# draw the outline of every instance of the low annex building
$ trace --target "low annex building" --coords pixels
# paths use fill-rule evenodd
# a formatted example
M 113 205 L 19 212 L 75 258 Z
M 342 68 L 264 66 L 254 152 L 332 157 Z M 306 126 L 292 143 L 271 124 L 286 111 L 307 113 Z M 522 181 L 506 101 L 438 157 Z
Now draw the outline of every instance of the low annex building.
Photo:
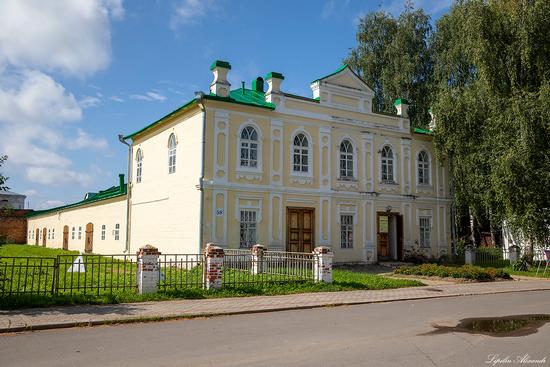
M 199 253 L 209 241 L 227 248 L 248 248 L 259 242 L 270 250 L 311 252 L 315 246 L 330 246 L 336 262 L 376 262 L 380 259 L 401 259 L 412 250 L 435 258 L 450 253 L 450 205 L 447 167 L 434 156 L 431 132 L 412 127 L 407 115 L 408 103 L 405 99 L 395 100 L 397 115 L 373 112 L 372 106 L 373 91 L 346 64 L 333 73 L 311 82 L 312 98 L 285 93 L 281 86 L 285 76 L 274 71 L 255 79 L 250 86 L 232 89 L 227 77 L 232 67 L 227 61 L 216 61 L 211 66 L 214 75 L 209 94 L 200 92 L 183 106 L 140 130 L 125 137 L 130 143 L 131 161 L 128 194 L 124 184 L 90 196 L 78 203 L 35 213 L 29 218 L 29 243 L 101 253 L 135 252 L 141 245 L 154 244 L 162 253 Z

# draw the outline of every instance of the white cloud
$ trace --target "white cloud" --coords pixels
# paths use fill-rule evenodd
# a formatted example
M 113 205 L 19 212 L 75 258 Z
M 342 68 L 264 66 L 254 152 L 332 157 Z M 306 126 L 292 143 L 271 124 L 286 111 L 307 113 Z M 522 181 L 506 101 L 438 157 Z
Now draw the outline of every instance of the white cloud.
M 104 138 L 90 136 L 82 129 L 71 132 L 71 126 L 82 119 L 82 109 L 95 106 L 105 99 L 99 91 L 93 96 L 85 96 L 79 100 L 45 72 L 61 72 L 70 76 L 84 77 L 104 68 L 109 64 L 111 56 L 111 19 L 122 19 L 124 15 L 123 0 L 58 0 L 54 1 L 32 0 L 1 0 L 0 5 L 0 137 L 0 150 L 10 155 L 10 166 L 22 172 L 28 181 L 41 184 L 62 186 L 68 184 L 89 185 L 92 179 L 90 174 L 72 169 L 73 162 L 63 151 L 67 149 L 94 149 L 105 151 L 109 145 Z
M 183 25 L 187 25 L 196 24 L 210 12 L 215 9 L 215 2 L 212 0 L 182 0 L 176 4 L 173 14 L 170 21 L 170 27 L 174 30 Z
M 97 97 L 91 96 L 83 96 L 78 102 L 81 108 L 89 108 L 98 106 L 101 102 L 101 99 Z
M 69 140 L 67 147 L 72 150 L 89 148 L 94 149 L 101 151 L 106 151 L 108 147 L 108 144 L 105 138 L 99 138 L 91 136 L 81 129 L 77 129 L 77 137 Z
M 39 167 L 33 166 L 25 169 L 25 175 L 26 179 L 32 182 L 44 185 L 56 186 L 76 184 L 85 187 L 89 186 L 92 182 L 92 178 L 89 174 L 72 170 L 44 167 Z
M 157 92 L 150 91 L 144 94 L 134 94 L 130 95 L 130 99 L 136 100 L 151 101 L 161 101 L 167 100 L 165 96 Z
M 124 102 L 124 99 L 123 99 L 118 96 L 112 96 L 108 98 L 111 100 L 117 102 Z
M 321 18 L 326 19 L 328 19 L 335 15 L 336 15 L 347 9 L 350 3 L 350 0 L 343 0 L 345 1 L 339 0 L 340 1 L 332 0 L 326 0 L 321 13 Z
M 32 0 L 2 0 L 0 4 L 0 63 L 9 64 L 19 67 L 30 68 L 48 71 L 61 71 L 67 74 L 81 76 L 90 74 L 107 66 L 110 61 L 110 17 L 119 18 L 123 16 L 124 12 L 121 0 L 58 0 L 54 1 Z

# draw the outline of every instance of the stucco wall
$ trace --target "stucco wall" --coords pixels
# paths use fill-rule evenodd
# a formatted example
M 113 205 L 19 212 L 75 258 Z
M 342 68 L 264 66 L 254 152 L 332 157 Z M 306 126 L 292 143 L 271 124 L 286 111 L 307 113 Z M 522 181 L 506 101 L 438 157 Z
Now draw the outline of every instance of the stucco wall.
M 46 246 L 53 248 L 63 248 L 63 229 L 66 224 L 69 228 L 68 249 L 84 252 L 85 248 L 85 232 L 87 223 L 93 223 L 93 253 L 110 254 L 122 254 L 125 248 L 125 217 L 126 205 L 125 196 L 115 198 L 106 200 L 95 203 L 29 218 L 28 225 L 29 234 L 27 240 L 28 244 L 36 244 L 36 231 L 38 230 L 40 234 L 38 245 L 42 246 L 42 234 L 43 229 L 50 230 L 50 240 L 46 235 Z M 118 240 L 115 239 L 114 231 L 117 223 L 120 227 Z M 101 239 L 102 225 L 105 225 L 105 239 Z M 75 235 L 73 239 L 73 227 Z

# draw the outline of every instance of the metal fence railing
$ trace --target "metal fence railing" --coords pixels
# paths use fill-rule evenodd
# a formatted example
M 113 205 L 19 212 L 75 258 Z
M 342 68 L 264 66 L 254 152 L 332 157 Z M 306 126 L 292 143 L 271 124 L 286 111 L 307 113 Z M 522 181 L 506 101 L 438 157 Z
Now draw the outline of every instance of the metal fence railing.
M 163 290 L 174 289 L 202 288 L 204 283 L 203 277 L 204 261 L 204 254 L 161 254 L 159 257 L 159 288 Z
M 118 254 L 112 255 L 74 255 L 60 255 L 53 257 L 0 257 L 0 296 L 28 294 L 43 295 L 109 294 L 126 291 L 135 292 L 137 288 L 137 255 Z M 250 250 L 241 250 L 225 249 L 222 270 L 222 287 L 229 287 L 297 282 L 313 281 L 315 254 L 269 251 L 263 251 L 261 257 L 254 257 Z M 205 261 L 205 254 L 160 254 L 158 260 L 158 290 L 199 289 L 205 287 L 204 273 Z
M 222 278 L 223 286 L 253 285 L 287 283 L 313 281 L 314 265 L 314 254 L 306 253 L 298 253 L 271 251 L 264 251 L 260 257 L 254 257 L 248 250 L 225 250 Z

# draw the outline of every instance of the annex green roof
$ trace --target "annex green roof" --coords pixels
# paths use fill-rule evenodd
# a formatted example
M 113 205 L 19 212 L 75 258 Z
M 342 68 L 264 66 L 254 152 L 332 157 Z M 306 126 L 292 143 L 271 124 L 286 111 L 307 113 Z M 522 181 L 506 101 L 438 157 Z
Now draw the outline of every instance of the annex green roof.
M 284 77 L 282 73 L 274 72 L 270 72 L 265 75 L 265 79 L 277 78 L 278 79 L 284 80 Z
M 27 217 L 31 217 L 57 212 L 61 210 L 71 209 L 77 207 L 93 203 L 126 195 L 127 188 L 127 184 L 123 184 L 122 188 L 119 186 L 113 186 L 105 190 L 100 191 L 96 193 L 88 193 L 87 198 L 81 201 L 75 203 L 53 208 L 44 210 L 36 211 L 27 214 Z
M 394 106 L 396 106 L 400 104 L 407 104 L 408 106 L 409 102 L 407 99 L 402 98 L 399 98 L 394 101 Z

